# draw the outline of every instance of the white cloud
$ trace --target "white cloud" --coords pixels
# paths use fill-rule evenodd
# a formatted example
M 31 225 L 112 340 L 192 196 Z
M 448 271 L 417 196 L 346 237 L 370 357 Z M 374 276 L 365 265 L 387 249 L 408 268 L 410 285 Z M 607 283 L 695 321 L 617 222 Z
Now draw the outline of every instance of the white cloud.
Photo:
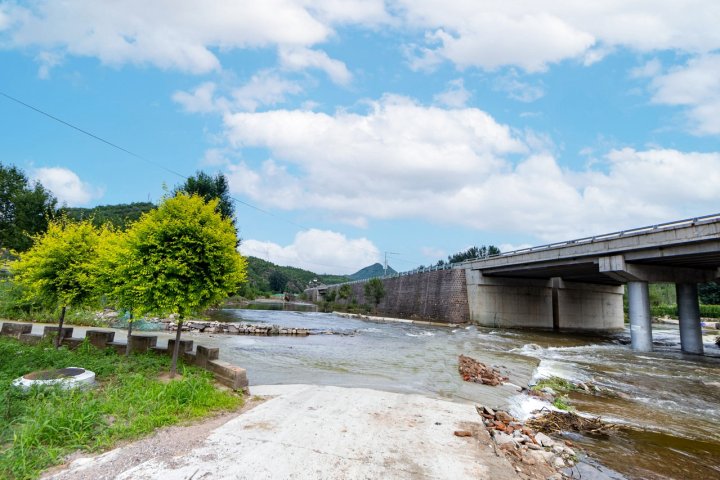
M 296 110 L 229 114 L 225 116 L 226 135 L 233 148 L 268 148 L 270 158 L 257 166 L 240 162 L 227 168 L 232 192 L 268 207 L 286 209 L 307 208 L 322 212 L 333 218 L 390 219 L 417 219 L 484 230 L 520 233 L 552 241 L 715 211 L 720 200 L 720 153 L 687 153 L 666 149 L 613 150 L 579 171 L 562 167 L 550 152 L 554 149 L 535 134 L 514 132 L 477 108 L 447 109 L 424 106 L 404 97 L 388 96 L 370 104 L 370 110 L 364 114 L 337 111 L 334 115 Z
M 62 61 L 62 56 L 56 53 L 50 52 L 42 52 L 36 56 L 36 60 L 40 65 L 38 72 L 38 77 L 41 79 L 48 79 L 50 76 L 50 72 L 55 66 L 59 65 Z
M 222 108 L 222 107 L 215 98 L 216 84 L 212 82 L 205 82 L 196 87 L 192 92 L 177 91 L 172 95 L 172 99 L 183 107 L 187 112 L 194 113 L 207 113 L 214 112 Z
M 650 0 L 587 2 L 544 0 L 522 0 L 510 2 L 497 0 L 479 2 L 472 0 L 398 0 L 402 17 L 409 27 L 425 29 L 428 34 L 425 47 L 415 48 L 419 52 L 412 60 L 415 66 L 430 66 L 442 60 L 449 60 L 462 69 L 470 66 L 493 69 L 503 66 L 516 66 L 531 72 L 543 71 L 548 65 L 570 59 L 577 59 L 587 65 L 598 61 L 615 48 L 622 47 L 644 52 L 663 50 L 675 50 L 689 52 L 710 52 L 720 47 L 720 30 L 716 26 L 720 13 L 720 4 L 713 0 L 692 0 L 688 2 L 678 2 L 674 0 Z
M 702 56 L 689 60 L 685 66 L 676 68 L 665 74 L 655 77 L 651 83 L 651 89 L 653 93 L 653 103 L 686 107 L 692 131 L 701 135 L 720 135 L 720 54 Z
M 185 111 L 192 113 L 228 112 L 232 110 L 253 111 L 263 106 L 272 106 L 286 102 L 286 96 L 302 93 L 302 87 L 296 83 L 283 78 L 268 70 L 263 70 L 252 76 L 244 85 L 231 89 L 227 95 L 218 94 L 218 86 L 213 82 L 206 82 L 199 85 L 193 90 L 189 92 L 183 91 L 176 91 L 172 96 L 173 100 L 182 106 Z
M 331 79 L 335 83 L 342 85 L 348 85 L 353 77 L 343 62 L 329 57 L 325 52 L 302 47 L 301 48 L 295 47 L 290 48 L 284 47 L 279 50 L 280 63 L 283 67 L 289 70 L 304 70 L 308 68 L 315 68 L 324 71 Z
M 214 51 L 246 48 L 283 46 L 311 46 L 325 41 L 333 32 L 333 23 L 359 23 L 374 24 L 385 20 L 383 4 L 378 0 L 365 5 L 357 1 L 346 3 L 327 1 L 318 4 L 301 0 L 266 0 L 261 2 L 229 0 L 155 0 L 149 3 L 141 0 L 122 0 L 108 3 L 89 0 L 70 0 L 63 2 L 39 0 L 28 6 L 14 4 L 3 7 L 11 25 L 7 30 L 10 44 L 17 47 L 38 47 L 45 50 L 54 49 L 73 55 L 95 57 L 108 65 L 146 64 L 194 73 L 203 73 L 220 69 L 220 62 Z
M 248 83 L 240 87 L 233 90 L 232 95 L 235 105 L 242 110 L 247 111 L 255 111 L 258 107 L 266 105 L 270 106 L 284 103 L 288 94 L 294 95 L 302 92 L 302 89 L 297 83 L 284 79 L 273 73 L 268 71 L 262 71 L 252 76 Z
M 464 82 L 462 78 L 459 78 L 448 82 L 448 89 L 434 96 L 435 102 L 450 107 L 457 108 L 464 107 L 467 103 L 471 96 L 471 94 L 464 86 Z
M 95 199 L 100 198 L 104 193 L 102 189 L 95 187 L 81 180 L 78 175 L 71 170 L 60 167 L 49 167 L 45 168 L 37 168 L 32 171 L 32 176 L 55 195 L 60 203 L 64 203 L 71 207 L 84 205 Z
M 286 246 L 282 246 L 272 242 L 267 242 L 251 239 L 242 241 L 240 250 L 243 255 L 261 258 L 280 265 L 290 265 L 319 273 L 338 274 L 350 274 L 380 260 L 380 253 L 377 247 L 370 241 L 364 238 L 349 239 L 343 234 L 326 230 L 311 229 L 297 233 L 292 244 Z
M 540 86 L 521 81 L 519 75 L 514 69 L 508 73 L 496 78 L 494 86 L 495 90 L 507 93 L 508 97 L 515 100 L 527 103 L 533 102 L 544 96 L 544 89 Z
M 630 77 L 635 79 L 650 78 L 654 77 L 661 73 L 662 69 L 662 65 L 660 61 L 656 58 L 655 58 L 648 61 L 642 65 L 631 69 L 630 73 Z

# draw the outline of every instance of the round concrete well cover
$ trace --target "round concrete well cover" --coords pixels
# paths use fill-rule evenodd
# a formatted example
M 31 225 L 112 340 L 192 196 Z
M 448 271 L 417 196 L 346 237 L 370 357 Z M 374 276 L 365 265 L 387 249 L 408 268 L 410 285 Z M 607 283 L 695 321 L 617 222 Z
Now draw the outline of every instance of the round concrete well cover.
M 59 369 L 39 371 L 29 373 L 13 381 L 13 385 L 26 390 L 35 385 L 58 385 L 63 388 L 74 388 L 91 386 L 95 380 L 95 373 L 85 369 L 77 367 L 67 367 Z

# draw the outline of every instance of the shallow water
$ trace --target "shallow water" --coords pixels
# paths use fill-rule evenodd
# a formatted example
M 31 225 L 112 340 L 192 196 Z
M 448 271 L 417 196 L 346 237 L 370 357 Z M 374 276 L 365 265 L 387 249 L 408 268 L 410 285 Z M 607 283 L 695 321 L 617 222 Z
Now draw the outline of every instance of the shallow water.
M 245 367 L 251 384 L 309 383 L 370 388 L 435 396 L 508 408 L 519 417 L 544 405 L 517 393 L 518 388 L 540 377 L 554 375 L 577 381 L 589 382 L 612 391 L 617 397 L 572 394 L 571 402 L 580 413 L 588 413 L 630 426 L 610 438 L 596 438 L 573 435 L 571 440 L 583 446 L 595 460 L 628 478 L 720 479 L 720 350 L 706 337 L 706 357 L 681 355 L 677 330 L 670 327 L 654 326 L 655 352 L 635 355 L 628 346 L 629 332 L 607 337 L 585 336 L 524 331 L 506 331 L 469 327 L 448 328 L 396 323 L 369 322 L 320 313 L 240 310 L 223 310 L 216 315 L 218 320 L 271 323 L 283 326 L 308 328 L 318 331 L 332 330 L 345 335 L 313 335 L 306 337 L 215 336 L 197 335 L 197 341 L 221 347 L 221 358 Z M 457 356 L 462 353 L 496 367 L 510 378 L 510 383 L 499 388 L 462 382 L 457 371 Z

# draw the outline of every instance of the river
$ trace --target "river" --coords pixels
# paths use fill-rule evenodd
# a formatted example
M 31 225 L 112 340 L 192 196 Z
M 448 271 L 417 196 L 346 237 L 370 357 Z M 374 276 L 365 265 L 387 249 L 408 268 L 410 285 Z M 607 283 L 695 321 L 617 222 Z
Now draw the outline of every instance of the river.
M 198 342 L 221 347 L 221 358 L 246 368 L 251 385 L 301 383 L 372 388 L 391 391 L 421 394 L 510 409 L 513 414 L 523 417 L 543 404 L 518 392 L 518 387 L 553 374 L 570 380 L 588 382 L 613 392 L 613 397 L 571 393 L 570 400 L 579 413 L 587 413 L 631 427 L 605 438 L 569 434 L 568 438 L 585 449 L 591 458 L 613 471 L 607 472 L 611 478 L 704 480 L 720 477 L 720 349 L 712 343 L 712 336 L 705 337 L 706 357 L 681 355 L 677 327 L 654 325 L 655 352 L 636 354 L 629 349 L 629 331 L 610 336 L 600 337 L 517 330 L 507 331 L 466 326 L 454 328 L 424 326 L 393 322 L 370 322 L 321 313 L 230 309 L 215 313 L 216 320 L 271 323 L 283 326 L 308 328 L 318 331 L 332 330 L 342 334 L 301 337 L 232 336 L 193 334 Z M 511 383 L 498 387 L 491 387 L 461 381 L 457 371 L 457 357 L 462 353 L 496 367 L 509 377 Z

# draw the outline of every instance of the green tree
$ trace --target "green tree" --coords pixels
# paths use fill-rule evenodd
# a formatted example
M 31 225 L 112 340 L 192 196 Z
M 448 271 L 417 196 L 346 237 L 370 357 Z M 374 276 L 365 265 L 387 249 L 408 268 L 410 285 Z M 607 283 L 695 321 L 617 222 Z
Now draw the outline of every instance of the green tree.
M 25 288 L 26 295 L 34 301 L 51 308 L 60 308 L 59 331 L 56 340 L 56 348 L 60 346 L 62 339 L 62 329 L 67 307 L 76 307 L 87 303 L 93 298 L 94 286 L 93 260 L 98 251 L 99 239 L 98 230 L 88 221 L 74 223 L 62 217 L 61 219 L 50 222 L 46 233 L 36 237 L 35 243 L 29 250 L 22 254 L 20 259 L 14 266 L 16 281 Z
M 137 314 L 151 313 L 163 315 L 175 314 L 177 319 L 177 332 L 170 376 L 175 376 L 183 320 L 188 316 L 196 314 L 236 292 L 246 275 L 246 261 L 236 250 L 237 237 L 235 229 L 229 218 L 222 217 L 217 211 L 218 199 L 206 202 L 201 197 L 180 192 L 174 197 L 165 199 L 156 210 L 147 213 L 127 231 L 127 258 L 117 273 L 127 280 L 127 285 Z
M 709 283 L 699 284 L 698 288 L 700 303 L 705 304 L 716 305 L 720 305 L 720 284 L 717 282 L 707 282 Z
M 270 275 L 268 280 L 270 288 L 273 292 L 283 293 L 288 282 L 288 277 L 284 273 L 279 270 L 274 270 Z
M 479 247 L 473 246 L 465 251 L 457 253 L 448 257 L 448 263 L 456 263 L 469 260 L 487 258 L 491 256 L 495 256 L 501 254 L 500 249 L 492 245 L 484 246 Z
M 365 283 L 364 288 L 364 293 L 367 299 L 373 300 L 375 314 L 377 312 L 377 308 L 382 299 L 385 295 L 385 292 L 383 282 L 378 278 L 372 278 Z
M 342 300 L 344 300 L 347 306 L 348 300 L 352 294 L 352 289 L 350 285 L 348 284 L 344 284 L 339 287 L 337 296 Z
M 226 219 L 230 219 L 234 223 L 234 207 L 232 198 L 230 197 L 229 186 L 227 179 L 223 174 L 219 173 L 213 177 L 202 171 L 198 171 L 195 176 L 190 177 L 180 186 L 175 188 L 173 195 L 182 192 L 191 195 L 198 195 L 207 202 L 217 198 L 216 211 Z
M 117 229 L 109 223 L 99 229 L 99 244 L 98 253 L 93 261 L 94 283 L 96 297 L 103 298 L 114 305 L 116 309 L 129 312 L 126 351 L 126 356 L 130 354 L 132 329 L 134 321 L 134 313 L 138 305 L 139 297 L 138 293 L 129 280 L 123 273 L 123 268 L 130 260 L 130 253 L 127 234 L 123 231 Z
M 57 199 L 38 182 L 31 183 L 22 171 L 14 166 L 6 167 L 0 163 L 0 249 L 9 249 L 21 252 L 27 250 L 32 246 L 33 236 L 47 231 L 49 221 L 55 217 Z

